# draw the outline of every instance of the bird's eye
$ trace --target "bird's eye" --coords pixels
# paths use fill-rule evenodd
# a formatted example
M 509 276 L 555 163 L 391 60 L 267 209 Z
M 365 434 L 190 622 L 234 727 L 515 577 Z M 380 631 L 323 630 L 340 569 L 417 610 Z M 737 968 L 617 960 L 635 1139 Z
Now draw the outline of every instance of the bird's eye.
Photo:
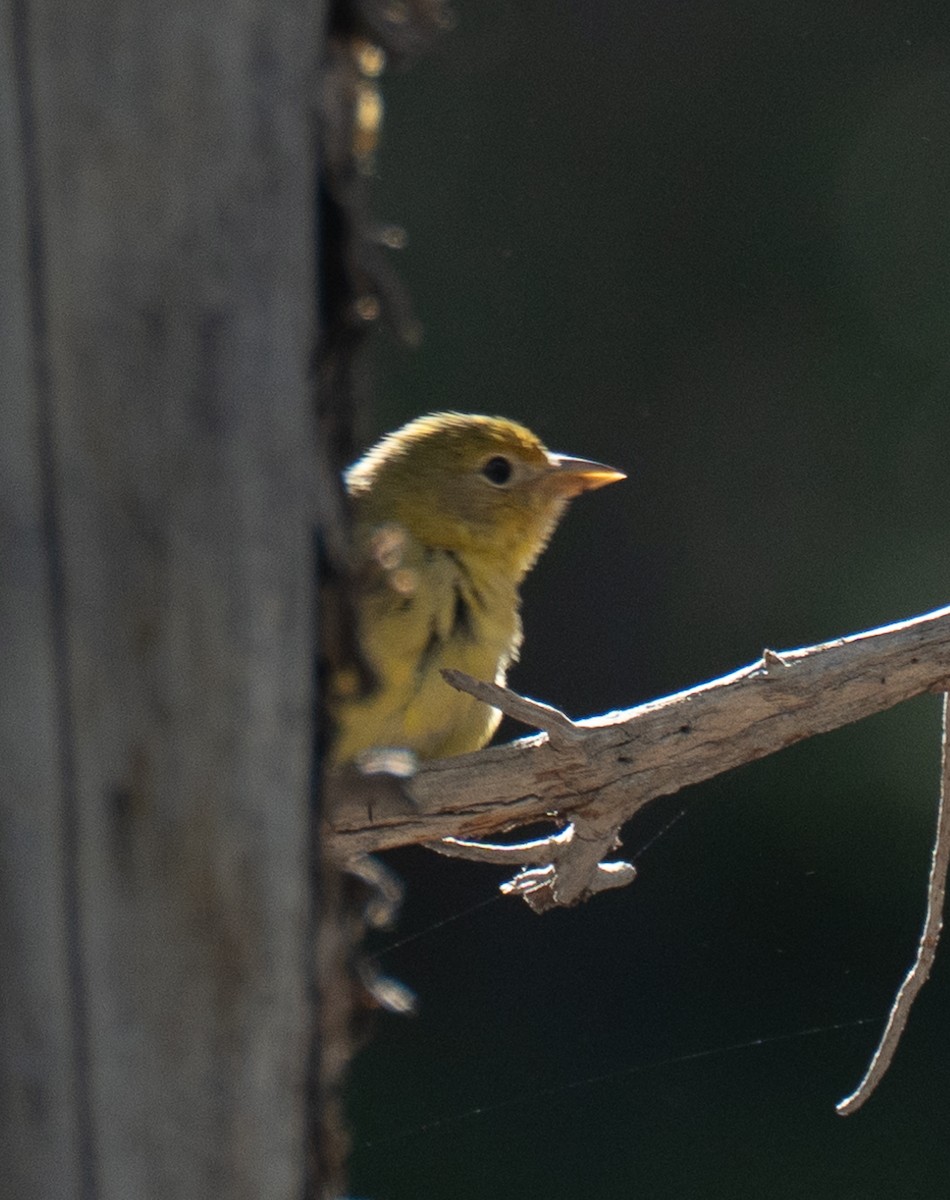
M 502 456 L 496 456 L 489 459 L 484 465 L 481 470 L 482 475 L 492 483 L 498 486 L 503 486 L 510 481 L 512 474 L 512 464 L 508 459 Z

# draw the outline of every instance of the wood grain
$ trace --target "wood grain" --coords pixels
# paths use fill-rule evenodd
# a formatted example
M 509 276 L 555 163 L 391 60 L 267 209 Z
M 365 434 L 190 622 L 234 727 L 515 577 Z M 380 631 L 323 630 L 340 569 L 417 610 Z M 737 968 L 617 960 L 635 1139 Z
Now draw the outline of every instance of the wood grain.
M 0 672 L 2 1007 L 3 1195 L 14 1197 L 300 1197 L 306 1172 L 306 1075 L 312 1036 L 313 879 L 310 768 L 313 739 L 313 441 L 311 363 L 315 304 L 313 113 L 320 5 L 286 0 L 266 5 L 180 1 L 159 5 L 17 0 L 0 16 L 0 338 L 3 668 Z

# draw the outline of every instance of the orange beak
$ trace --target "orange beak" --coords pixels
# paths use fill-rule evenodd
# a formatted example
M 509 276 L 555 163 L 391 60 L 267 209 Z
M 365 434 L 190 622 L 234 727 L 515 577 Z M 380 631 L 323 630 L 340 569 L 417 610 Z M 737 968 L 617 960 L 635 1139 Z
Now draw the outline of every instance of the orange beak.
M 626 478 L 626 474 L 619 470 L 598 462 L 556 454 L 549 454 L 550 477 L 560 490 L 572 496 L 584 491 L 596 489 Z

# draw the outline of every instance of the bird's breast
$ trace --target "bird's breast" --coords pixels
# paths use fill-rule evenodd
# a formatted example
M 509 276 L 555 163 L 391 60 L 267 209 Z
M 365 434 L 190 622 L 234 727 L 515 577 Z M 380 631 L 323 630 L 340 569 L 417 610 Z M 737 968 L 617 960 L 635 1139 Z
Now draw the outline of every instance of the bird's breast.
M 415 546 L 403 557 L 401 593 L 387 586 L 365 596 L 359 606 L 361 646 L 379 681 L 369 697 L 333 704 L 337 733 L 333 757 L 339 763 L 351 761 L 372 747 L 407 747 L 423 758 L 443 757 L 476 749 L 488 742 L 500 718 L 496 710 L 446 685 L 440 671 L 452 667 L 482 680 L 503 681 L 508 665 L 516 657 L 521 638 L 517 590 L 452 551 Z

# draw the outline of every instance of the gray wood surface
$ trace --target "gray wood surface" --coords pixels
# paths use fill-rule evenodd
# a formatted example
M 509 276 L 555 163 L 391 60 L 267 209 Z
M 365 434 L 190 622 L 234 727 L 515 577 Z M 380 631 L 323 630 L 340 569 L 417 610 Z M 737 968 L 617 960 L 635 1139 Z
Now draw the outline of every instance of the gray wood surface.
M 293 0 L 259 3 L 17 0 L 0 14 L 0 998 L 0 1096 L 3 1130 L 0 1195 L 22 1198 L 300 1197 L 305 1173 L 305 1092 L 312 1033 L 309 1004 L 313 939 L 310 781 L 313 631 L 312 495 L 313 133 L 319 6 Z

